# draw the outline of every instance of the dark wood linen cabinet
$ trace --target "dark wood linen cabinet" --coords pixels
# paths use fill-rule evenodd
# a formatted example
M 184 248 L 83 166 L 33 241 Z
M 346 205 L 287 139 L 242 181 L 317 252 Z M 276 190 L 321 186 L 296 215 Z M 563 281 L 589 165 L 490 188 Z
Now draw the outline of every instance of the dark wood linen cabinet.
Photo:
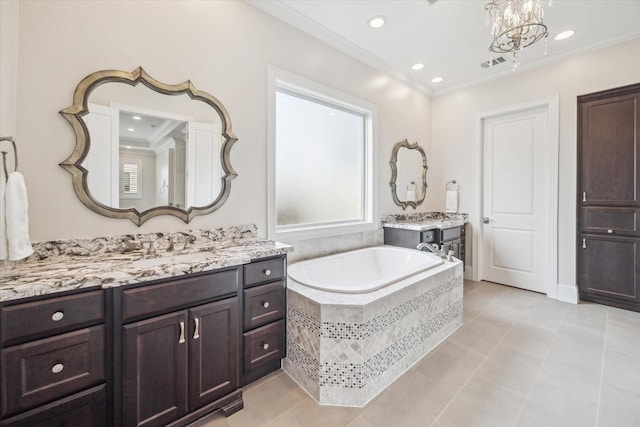
M 640 246 L 640 147 L 640 83 L 578 97 L 577 236 L 577 279 L 580 299 L 632 310 L 640 312 Z

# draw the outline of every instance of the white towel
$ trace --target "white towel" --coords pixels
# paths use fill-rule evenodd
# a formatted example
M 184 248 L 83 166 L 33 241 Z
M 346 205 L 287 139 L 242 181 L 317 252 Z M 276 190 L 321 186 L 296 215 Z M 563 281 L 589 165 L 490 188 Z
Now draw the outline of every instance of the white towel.
M 416 191 L 414 190 L 407 190 L 406 201 L 409 202 L 416 202 Z
M 8 246 L 6 224 L 6 182 L 4 178 L 4 171 L 2 166 L 0 164 L 0 260 L 8 260 Z
M 33 253 L 29 235 L 28 212 L 28 203 L 25 183 L 24 178 L 19 172 L 12 172 L 9 176 L 6 187 L 6 231 L 8 242 L 8 248 L 9 260 L 19 260 L 25 258 Z
M 458 211 L 458 192 L 454 190 L 447 190 L 446 192 L 445 205 L 445 209 L 446 213 L 457 213 Z

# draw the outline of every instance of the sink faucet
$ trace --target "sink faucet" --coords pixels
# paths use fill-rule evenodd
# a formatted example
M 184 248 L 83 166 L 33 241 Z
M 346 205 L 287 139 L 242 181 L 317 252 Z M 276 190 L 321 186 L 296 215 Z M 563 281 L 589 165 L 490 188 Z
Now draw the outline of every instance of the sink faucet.
M 441 247 L 439 248 L 437 244 L 433 243 L 433 244 L 423 242 L 417 245 L 416 249 L 423 251 L 423 250 L 427 249 L 436 255 L 440 257 L 444 258 L 446 254 L 446 251 Z

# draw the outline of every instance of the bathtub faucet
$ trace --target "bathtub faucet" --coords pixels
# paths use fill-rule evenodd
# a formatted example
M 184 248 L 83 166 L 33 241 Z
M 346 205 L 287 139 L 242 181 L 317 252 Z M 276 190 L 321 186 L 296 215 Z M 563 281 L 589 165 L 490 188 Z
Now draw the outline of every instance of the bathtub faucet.
M 424 242 L 417 245 L 416 249 L 421 250 L 421 251 L 427 249 L 436 255 L 448 261 L 453 261 L 452 256 L 454 252 L 450 247 L 448 251 L 444 246 L 438 247 L 438 245 L 434 243 L 433 244 L 425 243 Z

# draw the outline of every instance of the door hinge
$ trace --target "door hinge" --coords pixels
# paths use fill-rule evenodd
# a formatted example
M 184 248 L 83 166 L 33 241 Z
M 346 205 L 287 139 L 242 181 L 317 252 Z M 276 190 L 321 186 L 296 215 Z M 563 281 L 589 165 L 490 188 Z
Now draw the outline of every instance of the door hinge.
M 582 240 L 582 248 L 587 248 L 586 244 L 586 240 L 584 237 Z

